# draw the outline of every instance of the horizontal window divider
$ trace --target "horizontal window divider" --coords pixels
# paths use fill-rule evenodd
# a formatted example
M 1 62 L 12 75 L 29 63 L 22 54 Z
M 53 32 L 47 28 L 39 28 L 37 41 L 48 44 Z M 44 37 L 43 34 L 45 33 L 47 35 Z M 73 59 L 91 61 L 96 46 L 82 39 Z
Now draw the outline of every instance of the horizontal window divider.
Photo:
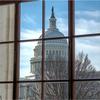
M 93 34 L 88 34 L 76 35 L 72 37 L 75 38 L 73 37 L 77 38 L 86 37 L 91 37 L 100 36 L 100 33 L 95 33 Z
M 35 39 L 29 39 L 16 41 L 8 41 L 0 42 L 0 44 L 15 43 L 16 42 L 29 42 L 40 41 L 45 40 L 43 41 L 49 40 L 62 39 L 67 39 L 69 37 L 56 37 L 54 38 L 47 38 Z
M 49 82 L 53 82 L 58 83 L 69 82 L 69 80 L 22 80 L 18 81 L 0 81 L 0 84 L 4 84 L 15 83 L 34 83 L 38 82 L 36 83 L 41 82 L 39 83 L 44 82 L 46 82 L 44 83 Z M 86 81 L 95 81 L 93 82 L 97 81 L 100 81 L 100 79 L 73 79 L 73 82 L 77 82 Z
M 19 81 L 0 81 L 0 84 L 5 84 L 8 83 L 6 84 L 11 83 L 29 83 L 42 82 L 68 82 L 68 80 L 21 80 Z
M 14 41 L 3 41 L 5 42 L 0 42 L 0 44 L 8 44 L 16 42 Z
M 64 36 L 66 37 L 58 37 L 48 38 L 34 39 L 28 39 L 16 41 L 6 41 L 0 42 L 0 44 L 6 44 L 18 42 L 18 43 L 21 42 L 29 42 L 40 41 L 44 40 L 43 41 L 51 40 L 64 39 L 69 39 L 71 37 L 68 36 Z M 97 34 L 90 34 L 78 35 L 72 36 L 72 38 L 76 38 L 89 37 L 95 37 L 100 36 L 100 33 L 95 33 Z
M 100 79 L 98 78 L 96 79 L 73 79 L 73 81 L 100 81 Z
M 13 81 L 0 81 L 0 84 L 13 84 L 15 82 Z
M 30 80 L 32 81 L 19 81 L 19 83 L 21 83 L 28 82 L 26 83 L 31 82 L 45 82 L 43 83 L 50 82 L 56 82 L 54 83 L 58 82 L 62 82 L 60 83 L 64 82 L 68 82 L 68 80 L 32 80 L 34 81 Z

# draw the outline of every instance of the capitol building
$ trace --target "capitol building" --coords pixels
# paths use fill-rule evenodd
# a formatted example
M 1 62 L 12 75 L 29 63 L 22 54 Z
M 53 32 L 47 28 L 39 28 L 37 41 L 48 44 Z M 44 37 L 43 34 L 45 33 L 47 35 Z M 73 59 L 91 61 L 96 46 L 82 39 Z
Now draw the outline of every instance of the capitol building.
M 68 48 L 67 41 L 66 39 L 53 39 L 51 40 L 46 40 L 45 42 L 45 46 L 44 50 L 45 54 L 44 53 L 45 57 L 45 62 L 46 62 L 48 58 L 52 57 L 52 60 L 55 61 L 57 60 L 55 59 L 59 58 L 57 57 L 62 58 L 67 61 L 68 52 L 67 49 Z M 35 57 L 31 58 L 30 63 L 31 61 L 31 73 L 35 74 L 35 78 L 39 78 L 39 75 L 38 75 L 41 64 L 42 56 L 41 52 L 42 54 L 42 43 L 40 40 L 37 44 L 37 46 L 35 46 L 34 52 L 34 56 Z M 60 32 L 56 25 L 56 18 L 55 16 L 54 9 L 52 6 L 51 16 L 49 20 L 49 27 L 45 33 L 45 38 L 53 38 L 60 37 L 64 37 L 64 34 Z M 41 40 L 42 36 L 40 36 L 40 38 Z

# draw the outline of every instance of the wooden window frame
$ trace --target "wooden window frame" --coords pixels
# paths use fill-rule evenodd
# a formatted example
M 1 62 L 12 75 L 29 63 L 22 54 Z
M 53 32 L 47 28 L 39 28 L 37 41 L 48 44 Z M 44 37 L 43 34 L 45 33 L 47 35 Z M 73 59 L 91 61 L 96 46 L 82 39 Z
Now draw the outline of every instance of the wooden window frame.
M 0 84 L 5 84 L 12 83 L 13 85 L 13 100 L 16 100 L 18 97 L 18 90 L 19 92 L 18 85 L 20 83 L 28 83 L 41 82 L 41 100 L 44 100 L 44 83 L 47 82 L 56 82 L 54 83 L 63 82 L 68 82 L 68 99 L 70 100 L 74 100 L 75 98 L 74 82 L 89 81 L 100 81 L 100 79 L 74 79 L 74 73 L 75 57 L 75 39 L 78 38 L 83 37 L 87 37 L 100 36 L 100 33 L 89 34 L 79 35 L 75 35 L 75 4 L 75 0 L 68 0 L 68 36 L 63 37 L 47 38 L 43 37 L 45 36 L 45 0 L 42 0 L 42 38 L 40 39 L 32 39 L 24 40 L 20 40 L 20 3 L 23 2 L 30 2 L 34 0 L 12 0 L 10 1 L 6 0 L 2 0 L 1 2 L 0 0 L 0 5 L 5 5 L 14 3 L 15 5 L 15 30 L 14 41 L 0 41 L 0 44 L 7 44 L 14 43 L 14 64 L 13 77 L 13 81 L 0 81 Z M 48 40 L 54 40 L 57 39 L 68 39 L 68 70 L 68 80 L 45 80 L 44 77 L 44 65 L 45 49 L 45 41 Z M 31 41 L 42 41 L 42 59 L 41 68 L 42 66 L 41 73 L 41 80 L 31 80 L 27 81 L 23 80 L 19 80 L 19 68 L 20 46 L 19 44 L 22 42 L 29 42 Z

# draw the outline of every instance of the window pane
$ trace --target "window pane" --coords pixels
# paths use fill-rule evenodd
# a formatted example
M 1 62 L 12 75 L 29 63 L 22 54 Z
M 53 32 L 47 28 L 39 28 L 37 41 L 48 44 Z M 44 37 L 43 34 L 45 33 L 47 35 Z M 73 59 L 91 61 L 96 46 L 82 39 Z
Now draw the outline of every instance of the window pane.
M 2 6 L 4 5 L 0 6 L 0 41 L 7 41 L 14 40 L 14 25 L 15 21 L 14 23 L 15 15 L 14 17 L 15 13 L 14 9 L 15 11 L 14 7 L 15 8 L 14 4 L 10 5 L 6 5 Z
M 67 39 L 57 39 L 53 40 L 46 40 L 45 43 L 45 73 L 44 71 L 45 75 L 45 79 L 48 80 L 63 80 L 68 79 L 68 46 Z
M 13 79 L 13 67 L 14 61 L 13 63 L 14 59 L 14 44 L 9 43 L 11 44 L 0 44 L 0 81 L 12 81 Z
M 75 98 L 78 100 L 99 100 L 100 98 L 100 82 L 98 81 L 82 81 L 80 82 L 75 82 L 75 87 L 74 85 L 75 91 Z
M 96 0 L 76 0 L 75 5 L 75 18 L 76 24 L 75 22 L 76 27 L 75 25 L 75 30 L 76 34 L 89 34 L 96 33 L 100 33 L 100 27 L 99 29 L 100 25 L 100 1 L 98 0 L 94 1 Z
M 45 100 L 67 100 L 68 98 L 68 83 L 62 83 L 64 82 L 60 83 L 55 83 L 49 82 L 51 83 L 45 83 L 44 87 L 45 85 L 45 95 L 44 93 Z
M 46 10 L 45 8 L 46 12 L 46 17 L 45 21 L 46 27 L 45 37 L 48 38 L 59 37 L 63 37 L 67 35 L 68 35 L 68 1 L 64 0 L 56 0 L 58 1 L 54 0 L 56 1 L 52 0 L 48 1 L 50 0 L 46 0 Z
M 37 41 L 35 42 L 29 42 L 21 43 L 20 46 L 20 78 L 31 79 L 35 79 L 36 80 L 41 78 L 41 60 L 42 58 L 41 53 L 42 49 L 40 48 L 42 48 L 42 44 L 41 41 Z
M 41 34 L 42 22 L 42 2 L 39 0 L 36 1 L 27 3 L 21 3 L 21 34 L 20 39 L 23 39 L 21 40 L 26 39 L 38 39 L 39 38 Z
M 75 78 L 87 78 L 85 79 L 94 78 L 92 79 L 97 78 L 95 79 L 99 78 L 100 78 L 100 69 L 99 64 L 100 66 L 100 60 L 99 62 L 100 58 L 100 36 L 98 37 L 85 37 L 77 38 L 76 41 L 76 50 L 75 48 L 76 52 L 76 56 L 75 69 Z
M 33 82 L 35 83 L 20 83 L 19 86 L 19 99 L 17 100 L 41 100 L 41 83 L 37 83 Z
M 12 84 L 0 84 L 0 100 L 14 100 L 12 98 L 13 86 Z

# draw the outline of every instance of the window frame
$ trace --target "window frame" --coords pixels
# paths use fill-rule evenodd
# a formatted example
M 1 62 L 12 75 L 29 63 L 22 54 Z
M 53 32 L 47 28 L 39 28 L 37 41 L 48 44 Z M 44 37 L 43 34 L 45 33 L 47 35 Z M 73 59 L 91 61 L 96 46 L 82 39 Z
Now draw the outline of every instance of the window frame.
M 89 34 L 79 35 L 75 35 L 75 4 L 75 0 L 68 0 L 68 36 L 63 37 L 47 38 L 43 37 L 45 36 L 45 0 L 42 0 L 42 38 L 40 39 L 34 39 L 20 40 L 20 3 L 23 2 L 30 2 L 34 0 L 17 0 L 9 1 L 7 0 L 3 1 L 4 0 L 0 1 L 0 5 L 5 5 L 14 3 L 15 5 L 15 24 L 14 28 L 15 30 L 14 41 L 6 41 L 2 42 L 1 40 L 0 44 L 7 44 L 14 43 L 14 64 L 13 77 L 13 81 L 0 81 L 0 84 L 7 84 L 12 83 L 13 85 L 13 100 L 16 100 L 18 98 L 19 90 L 18 84 L 21 83 L 28 83 L 41 82 L 41 100 L 44 100 L 44 83 L 47 82 L 56 82 L 54 83 L 63 82 L 68 82 L 68 99 L 70 100 L 74 100 L 75 98 L 75 92 L 74 88 L 75 86 L 75 82 L 88 81 L 100 81 L 100 79 L 74 79 L 74 73 L 75 57 L 75 39 L 78 38 L 83 37 L 87 37 L 100 36 L 100 33 Z M 48 40 L 54 40 L 57 39 L 68 39 L 69 46 L 68 49 L 68 80 L 44 80 L 44 65 L 45 49 L 45 41 Z M 19 80 L 19 68 L 20 50 L 20 43 L 23 42 L 37 41 L 40 40 L 42 41 L 42 59 L 41 68 L 42 66 L 41 73 L 42 77 L 41 80 L 35 80 L 25 81 Z

